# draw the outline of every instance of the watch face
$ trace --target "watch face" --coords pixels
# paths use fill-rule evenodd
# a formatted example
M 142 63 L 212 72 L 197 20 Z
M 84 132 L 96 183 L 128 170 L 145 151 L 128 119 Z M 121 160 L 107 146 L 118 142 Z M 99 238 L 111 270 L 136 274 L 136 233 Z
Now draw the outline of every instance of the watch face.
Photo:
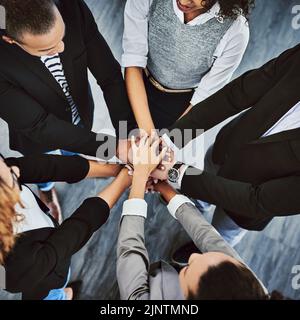
M 177 169 L 173 168 L 171 168 L 168 173 L 168 180 L 171 182 L 176 183 L 178 181 L 179 175 L 179 171 Z

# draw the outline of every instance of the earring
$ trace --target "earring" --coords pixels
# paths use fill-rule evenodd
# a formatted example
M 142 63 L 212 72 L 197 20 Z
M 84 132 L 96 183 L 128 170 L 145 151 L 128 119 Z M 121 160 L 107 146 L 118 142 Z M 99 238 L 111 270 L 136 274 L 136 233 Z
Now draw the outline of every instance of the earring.
M 215 16 L 218 22 L 220 23 L 224 23 L 224 16 L 220 13 L 216 13 Z
M 240 8 L 236 6 L 232 9 L 232 11 L 233 13 L 238 16 L 238 15 L 242 15 L 243 14 L 243 10 Z

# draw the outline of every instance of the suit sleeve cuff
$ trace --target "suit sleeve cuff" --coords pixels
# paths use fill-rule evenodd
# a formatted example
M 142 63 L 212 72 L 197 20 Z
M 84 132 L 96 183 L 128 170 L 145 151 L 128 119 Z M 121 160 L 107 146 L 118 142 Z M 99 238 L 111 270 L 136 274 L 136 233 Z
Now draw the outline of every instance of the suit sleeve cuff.
M 131 199 L 124 202 L 123 205 L 122 217 L 125 216 L 140 216 L 145 218 L 146 220 L 147 216 L 147 204 L 145 200 L 141 199 Z
M 176 196 L 172 198 L 167 207 L 171 215 L 177 220 L 176 215 L 177 210 L 184 204 L 186 203 L 190 203 L 194 205 L 194 204 L 190 199 L 183 195 L 176 195 Z

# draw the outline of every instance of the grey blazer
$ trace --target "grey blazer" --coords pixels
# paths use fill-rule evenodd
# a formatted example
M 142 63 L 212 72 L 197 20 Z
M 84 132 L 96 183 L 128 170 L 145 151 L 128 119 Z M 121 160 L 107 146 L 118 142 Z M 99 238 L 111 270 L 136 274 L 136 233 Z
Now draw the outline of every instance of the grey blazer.
M 145 218 L 138 216 L 124 216 L 121 221 L 118 243 L 117 256 L 117 276 L 120 292 L 121 300 L 185 300 L 179 284 L 178 272 L 169 264 L 163 261 L 150 265 L 147 249 L 145 248 L 144 229 Z M 189 203 L 180 206 L 176 212 L 177 218 L 201 252 L 221 252 L 242 261 L 235 250 L 230 247 L 210 224 L 205 220 L 196 207 Z

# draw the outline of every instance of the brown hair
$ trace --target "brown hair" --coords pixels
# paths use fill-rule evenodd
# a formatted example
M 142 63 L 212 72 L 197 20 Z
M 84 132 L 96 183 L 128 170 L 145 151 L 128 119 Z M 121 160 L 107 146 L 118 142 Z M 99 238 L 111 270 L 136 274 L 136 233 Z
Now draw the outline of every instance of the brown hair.
M 10 188 L 3 182 L 1 178 L 0 179 L 0 238 L 0 264 L 3 263 L 6 256 L 11 250 L 14 246 L 16 237 L 13 232 L 13 222 L 17 220 L 18 216 L 15 211 L 15 205 L 20 202 L 19 195 L 15 191 Z

